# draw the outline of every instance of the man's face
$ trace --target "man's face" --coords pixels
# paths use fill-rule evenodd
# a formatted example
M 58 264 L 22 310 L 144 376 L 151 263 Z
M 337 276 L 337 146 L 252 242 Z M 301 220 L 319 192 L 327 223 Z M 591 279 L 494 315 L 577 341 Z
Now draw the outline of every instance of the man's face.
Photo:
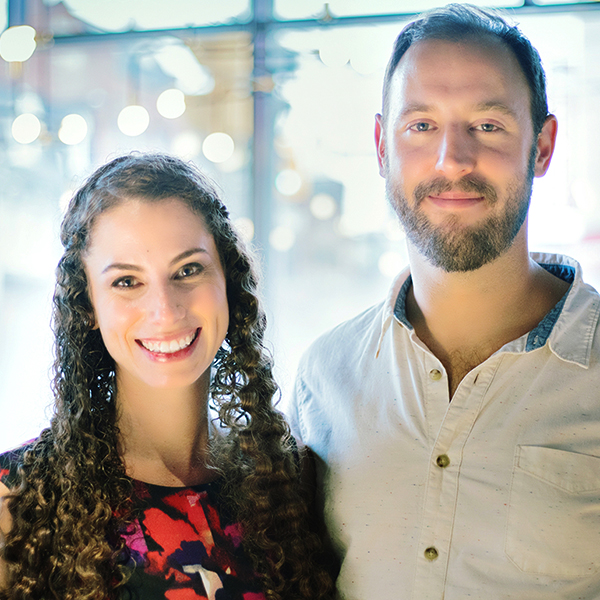
M 417 42 L 403 55 L 391 82 L 385 119 L 378 116 L 376 128 L 380 172 L 386 179 L 387 194 L 405 229 L 409 243 L 434 265 L 446 271 L 472 271 L 493 260 L 509 248 L 517 235 L 526 235 L 524 225 L 529 205 L 533 176 L 544 174 L 549 162 L 539 160 L 538 140 L 534 140 L 530 109 L 530 92 L 518 62 L 510 50 L 497 41 L 491 39 L 460 43 L 437 40 Z

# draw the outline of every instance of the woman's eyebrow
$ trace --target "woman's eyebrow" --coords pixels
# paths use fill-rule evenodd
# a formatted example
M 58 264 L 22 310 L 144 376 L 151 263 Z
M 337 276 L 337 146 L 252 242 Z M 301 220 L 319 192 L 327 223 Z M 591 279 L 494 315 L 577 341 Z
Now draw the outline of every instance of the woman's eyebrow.
M 205 248 L 197 247 L 198 248 L 193 248 L 183 252 L 175 257 L 170 264 L 172 265 L 191 256 L 195 254 L 201 253 L 208 254 L 208 252 Z
M 102 270 L 102 274 L 103 274 L 111 270 L 124 270 L 139 271 L 143 270 L 138 266 L 133 264 L 123 263 L 112 263 L 106 267 Z
M 111 270 L 127 270 L 141 272 L 142 268 L 137 265 L 128 263 L 115 262 L 110 264 L 102 270 L 103 274 Z M 170 263 L 172 265 L 195 254 L 201 253 L 208 254 L 208 252 L 205 248 L 199 247 L 187 250 L 176 256 Z

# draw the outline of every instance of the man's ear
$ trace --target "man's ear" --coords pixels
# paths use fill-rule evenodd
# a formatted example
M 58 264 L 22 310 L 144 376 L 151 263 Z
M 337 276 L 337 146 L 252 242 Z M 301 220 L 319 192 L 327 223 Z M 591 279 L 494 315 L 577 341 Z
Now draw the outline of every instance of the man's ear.
M 549 115 L 546 119 L 537 140 L 537 147 L 534 173 L 536 177 L 542 177 L 548 170 L 555 147 L 558 123 L 555 115 Z
M 375 139 L 379 168 L 379 172 L 382 177 L 386 177 L 385 143 L 384 129 L 383 122 L 383 118 L 381 114 L 375 114 Z

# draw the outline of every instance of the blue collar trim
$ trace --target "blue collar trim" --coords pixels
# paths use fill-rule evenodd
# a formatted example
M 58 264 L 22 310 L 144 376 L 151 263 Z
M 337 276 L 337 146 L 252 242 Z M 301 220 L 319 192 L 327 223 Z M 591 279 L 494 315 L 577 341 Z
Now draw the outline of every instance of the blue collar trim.
M 570 290 L 570 288 L 561 299 L 545 316 L 542 320 L 528 335 L 526 347 L 527 352 L 541 347 L 545 345 L 562 311 L 568 294 Z M 394 307 L 394 315 L 397 320 L 412 331 L 413 328 L 406 316 L 406 300 L 408 291 L 412 284 L 412 277 L 409 275 L 399 291 Z M 574 267 L 556 264 L 539 264 L 550 273 L 572 285 L 576 272 Z
M 526 352 L 532 351 L 545 345 L 562 311 L 568 294 L 571 288 L 570 287 L 558 303 L 549 311 L 538 325 L 528 334 L 526 346 Z M 550 264 L 539 264 L 545 269 L 552 274 L 572 285 L 575 278 L 575 268 L 566 265 Z
M 409 329 L 412 330 L 413 328 L 406 316 L 406 300 L 408 291 L 412 285 L 412 277 L 410 274 L 399 291 L 394 308 L 394 315 L 398 321 L 399 321 Z

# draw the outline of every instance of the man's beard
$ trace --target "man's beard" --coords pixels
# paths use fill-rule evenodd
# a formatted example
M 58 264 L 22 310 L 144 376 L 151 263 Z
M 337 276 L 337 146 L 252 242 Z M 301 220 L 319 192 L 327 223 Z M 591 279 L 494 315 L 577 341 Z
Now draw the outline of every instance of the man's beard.
M 390 180 L 386 179 L 386 190 L 388 199 L 399 217 L 408 239 L 424 257 L 434 265 L 448 272 L 462 272 L 473 271 L 494 260 L 510 247 L 526 218 L 528 212 L 532 189 L 536 152 L 535 144 L 530 154 L 527 172 L 523 181 L 513 180 L 506 190 L 505 208 L 502 213 L 489 216 L 482 224 L 470 226 L 461 226 L 459 217 L 450 214 L 440 225 L 434 225 L 420 209 L 420 205 L 427 196 L 440 194 L 449 191 L 477 192 L 491 207 L 499 201 L 496 190 L 482 179 L 472 175 L 467 175 L 454 184 L 443 178 L 418 184 L 414 191 L 414 207 L 409 205 L 399 186 L 394 186 Z

